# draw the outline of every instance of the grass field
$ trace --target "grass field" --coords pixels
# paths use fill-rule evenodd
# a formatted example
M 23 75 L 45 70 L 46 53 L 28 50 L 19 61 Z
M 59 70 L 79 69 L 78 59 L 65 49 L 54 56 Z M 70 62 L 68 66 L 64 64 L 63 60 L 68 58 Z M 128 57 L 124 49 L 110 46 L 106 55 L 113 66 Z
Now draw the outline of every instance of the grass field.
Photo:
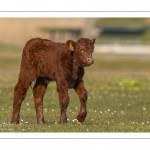
M 12 112 L 13 96 L 13 89 L 18 77 L 21 57 L 22 47 L 13 46 L 9 46 L 0 44 L 0 132 L 83 132 L 150 132 L 150 57 L 119 56 L 107 55 L 103 55 L 96 53 L 93 56 L 96 62 L 90 67 L 86 68 L 86 71 L 84 79 L 86 88 L 88 92 L 89 98 L 88 96 L 87 108 L 88 114 L 85 122 L 80 125 L 71 123 L 73 119 L 75 119 L 78 113 L 80 104 L 77 96 L 73 90 L 69 91 L 70 98 L 70 102 L 67 113 L 68 119 L 68 124 L 62 125 L 58 124 L 60 111 L 56 89 L 55 81 L 48 85 L 48 89 L 45 95 L 44 102 L 44 113 L 46 124 L 44 125 L 37 125 L 36 122 L 34 105 L 33 101 L 32 92 L 30 88 L 25 99 L 22 105 L 21 112 L 21 120 L 19 125 L 14 125 L 10 124 L 11 116 Z

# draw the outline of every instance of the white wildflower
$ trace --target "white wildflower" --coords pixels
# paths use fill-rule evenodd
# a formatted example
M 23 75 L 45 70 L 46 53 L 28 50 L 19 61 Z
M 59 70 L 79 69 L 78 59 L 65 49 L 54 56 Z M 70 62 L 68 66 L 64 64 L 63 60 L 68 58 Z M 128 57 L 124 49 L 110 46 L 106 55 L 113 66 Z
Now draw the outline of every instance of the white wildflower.
M 27 106 L 29 106 L 29 103 L 26 103 Z
M 77 123 L 79 121 L 77 119 L 73 119 L 72 122 L 73 123 Z
M 147 110 L 145 109 L 147 108 L 143 107 L 143 111 Z

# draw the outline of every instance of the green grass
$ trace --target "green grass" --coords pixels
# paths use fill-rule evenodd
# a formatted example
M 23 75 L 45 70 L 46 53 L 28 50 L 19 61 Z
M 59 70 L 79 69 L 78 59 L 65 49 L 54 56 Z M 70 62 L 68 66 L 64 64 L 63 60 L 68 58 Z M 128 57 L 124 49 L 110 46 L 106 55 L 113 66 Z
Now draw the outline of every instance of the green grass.
M 75 119 L 79 111 L 80 104 L 77 96 L 73 90 L 69 90 L 70 102 L 67 113 L 68 119 L 68 124 L 62 125 L 58 124 L 60 111 L 58 99 L 55 82 L 50 83 L 44 98 L 44 114 L 46 123 L 43 125 L 37 125 L 36 121 L 34 105 L 31 89 L 30 88 L 25 99 L 22 105 L 21 112 L 21 120 L 19 125 L 14 125 L 10 124 L 11 117 L 12 113 L 13 93 L 13 89 L 17 81 L 18 76 L 19 72 L 22 48 L 18 47 L 1 45 L 0 43 L 0 132 L 83 132 L 81 133 L 90 132 L 150 132 L 150 64 L 150 57 L 119 56 L 103 55 L 95 53 L 93 56 L 96 62 L 91 66 L 86 68 L 85 67 L 86 71 L 84 79 L 86 88 L 88 92 L 88 97 L 87 108 L 88 114 L 86 118 L 85 122 L 80 125 L 71 123 L 73 119 Z

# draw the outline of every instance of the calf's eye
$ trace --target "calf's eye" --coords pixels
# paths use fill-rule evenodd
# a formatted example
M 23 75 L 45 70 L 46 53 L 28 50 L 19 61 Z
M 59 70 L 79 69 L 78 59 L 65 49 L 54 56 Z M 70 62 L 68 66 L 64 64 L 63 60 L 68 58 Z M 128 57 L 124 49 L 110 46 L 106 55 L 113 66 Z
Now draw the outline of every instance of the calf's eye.
M 81 49 L 78 51 L 82 52 L 85 50 Z

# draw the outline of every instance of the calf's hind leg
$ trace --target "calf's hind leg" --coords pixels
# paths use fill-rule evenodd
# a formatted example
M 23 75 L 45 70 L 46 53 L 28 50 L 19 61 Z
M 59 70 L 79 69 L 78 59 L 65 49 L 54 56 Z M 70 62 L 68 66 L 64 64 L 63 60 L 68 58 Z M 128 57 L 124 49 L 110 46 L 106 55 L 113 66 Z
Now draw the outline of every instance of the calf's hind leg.
M 47 88 L 47 84 L 44 79 L 45 78 L 39 77 L 38 77 L 34 86 L 33 91 L 34 100 L 36 112 L 37 123 L 39 124 L 43 124 L 45 123 L 43 113 L 43 98 Z
M 20 77 L 18 81 L 18 82 L 14 88 L 14 98 L 13 107 L 13 111 L 12 116 L 11 123 L 18 124 L 19 124 L 20 115 L 20 111 L 21 105 L 26 95 L 28 89 L 34 79 L 35 78 L 27 78 L 31 80 L 26 80 L 28 79 L 24 76 L 25 77 Z

